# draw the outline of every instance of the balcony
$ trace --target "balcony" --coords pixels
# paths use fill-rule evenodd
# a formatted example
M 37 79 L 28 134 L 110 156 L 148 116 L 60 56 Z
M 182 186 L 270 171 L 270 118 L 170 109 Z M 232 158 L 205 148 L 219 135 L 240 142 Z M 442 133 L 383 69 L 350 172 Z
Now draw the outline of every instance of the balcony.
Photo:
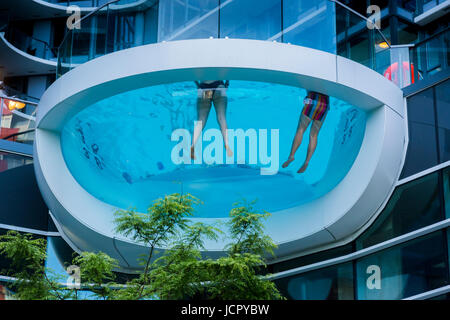
M 151 43 L 188 39 L 209 38 L 231 38 L 263 40 L 293 44 L 338 54 L 362 64 L 374 70 L 393 81 L 402 88 L 421 80 L 431 74 L 447 68 L 448 64 L 448 31 L 414 45 L 409 44 L 392 46 L 385 34 L 389 34 L 388 30 L 369 28 L 367 18 L 338 2 L 326 0 L 316 2 L 268 0 L 261 1 L 256 9 L 251 0 L 239 1 L 239 8 L 233 0 L 227 0 L 218 5 L 200 6 L 188 6 L 172 1 L 168 1 L 159 4 L 159 9 L 151 8 L 145 14 L 154 20 L 140 21 L 137 15 L 118 14 L 108 6 L 102 11 L 85 18 L 78 29 L 74 29 L 68 33 L 59 48 L 57 73 L 58 77 L 78 65 L 103 55 L 117 51 Z M 399 10 L 415 10 L 416 6 L 399 6 Z

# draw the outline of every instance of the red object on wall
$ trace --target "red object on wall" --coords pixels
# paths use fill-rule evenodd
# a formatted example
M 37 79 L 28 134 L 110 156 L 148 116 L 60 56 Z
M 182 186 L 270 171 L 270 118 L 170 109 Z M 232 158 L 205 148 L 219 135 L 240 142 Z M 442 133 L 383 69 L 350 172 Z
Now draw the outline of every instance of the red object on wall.
M 9 135 L 14 134 L 19 132 L 19 128 L 3 128 L 3 126 L 0 130 L 0 139 L 3 139 Z M 13 137 L 8 139 L 8 141 L 16 141 L 16 136 Z
M 396 62 L 394 63 L 388 67 L 384 73 L 384 77 L 392 81 L 396 84 L 399 85 L 399 80 L 398 63 Z M 405 61 L 405 62 L 402 63 L 403 67 L 402 69 L 403 75 L 403 79 L 407 79 L 411 76 L 411 83 L 412 85 L 415 81 L 414 65 L 409 63 Z

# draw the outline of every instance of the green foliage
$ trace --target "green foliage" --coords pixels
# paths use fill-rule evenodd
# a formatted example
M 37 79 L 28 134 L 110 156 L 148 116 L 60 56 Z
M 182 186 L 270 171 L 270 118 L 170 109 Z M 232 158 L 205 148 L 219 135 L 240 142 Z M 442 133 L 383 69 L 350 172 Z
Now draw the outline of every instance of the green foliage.
M 198 199 L 190 195 L 172 194 L 156 200 L 144 215 L 133 210 L 120 210 L 115 213 L 116 232 L 148 247 L 148 252 L 139 260 L 143 267 L 142 272 L 135 278 L 122 285 L 115 284 L 114 270 L 118 270 L 117 262 L 105 253 L 84 252 L 73 259 L 73 264 L 79 266 L 81 274 L 82 289 L 92 292 L 96 298 L 125 300 L 146 299 L 244 299 L 249 300 L 272 299 L 283 299 L 274 283 L 257 273 L 266 266 L 264 256 L 273 253 L 275 246 L 271 238 L 264 234 L 264 221 L 270 214 L 266 212 L 260 212 L 254 208 L 254 203 L 236 203 L 230 212 L 230 218 L 227 223 L 217 226 L 213 226 L 198 222 L 194 223 L 188 218 L 193 215 L 194 206 L 201 203 Z M 19 299 L 77 299 L 79 288 L 66 288 L 49 276 L 44 264 L 46 257 L 46 241 L 12 231 L 0 238 L 0 253 L 11 259 L 12 276 L 16 277 L 15 289 Z M 229 238 L 225 256 L 213 259 L 209 256 L 201 256 L 205 248 L 205 241 L 217 241 L 223 234 L 221 228 L 228 229 Z
M 17 299 L 30 300 L 47 300 L 67 298 L 67 294 L 60 291 L 54 277 L 49 277 L 48 273 L 45 267 L 46 251 L 46 240 L 41 238 L 34 238 L 29 234 L 24 234 L 14 231 L 8 231 L 6 235 L 0 236 L 0 254 L 8 258 L 11 264 L 11 268 L 5 272 L 10 276 L 17 278 L 17 280 L 12 287 L 16 293 Z
M 113 281 L 115 277 L 113 270 L 118 267 L 117 261 L 106 254 L 102 252 L 95 253 L 89 252 L 84 252 L 73 259 L 73 264 L 80 267 L 81 281 L 84 285 L 84 287 L 88 289 L 98 297 L 105 299 L 113 298 L 114 292 L 110 286 L 114 285 Z

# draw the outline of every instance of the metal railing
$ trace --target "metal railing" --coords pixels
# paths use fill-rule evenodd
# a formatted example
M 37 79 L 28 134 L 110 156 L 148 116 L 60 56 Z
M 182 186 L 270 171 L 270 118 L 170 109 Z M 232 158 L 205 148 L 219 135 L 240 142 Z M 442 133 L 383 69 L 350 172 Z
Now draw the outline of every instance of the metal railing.
M 45 41 L 29 35 L 22 31 L 13 27 L 9 26 L 4 29 L 4 35 L 5 39 L 15 47 L 22 51 L 34 56 L 44 59 L 49 60 L 57 58 L 57 52 L 56 48 L 52 48 L 49 43 Z

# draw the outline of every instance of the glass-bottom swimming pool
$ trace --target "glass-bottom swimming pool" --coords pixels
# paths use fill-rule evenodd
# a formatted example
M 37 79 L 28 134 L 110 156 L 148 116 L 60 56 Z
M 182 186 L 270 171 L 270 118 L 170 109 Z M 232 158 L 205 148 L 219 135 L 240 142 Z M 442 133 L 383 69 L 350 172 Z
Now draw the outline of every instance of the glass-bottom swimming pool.
M 295 160 L 286 168 L 282 168 L 282 164 L 288 157 L 301 113 L 306 90 L 299 88 L 269 83 L 242 81 L 231 81 L 226 93 L 227 101 L 226 121 L 229 129 L 238 130 L 248 134 L 244 140 L 245 146 L 234 140 L 233 155 L 227 158 L 223 145 L 215 110 L 212 106 L 205 128 L 196 145 L 203 147 L 203 159 L 201 151 L 196 154 L 196 163 L 190 163 L 190 152 L 175 151 L 181 145 L 190 146 L 191 142 L 178 137 L 175 133 L 180 132 L 192 140 L 197 113 L 198 90 L 194 82 L 186 82 L 142 88 L 113 96 L 86 107 L 65 124 L 61 133 L 62 150 L 68 168 L 73 176 L 84 189 L 97 198 L 107 203 L 124 209 L 133 207 L 144 213 L 153 200 L 171 193 L 190 193 L 204 202 L 196 208 L 195 217 L 208 218 L 227 217 L 234 202 L 241 200 L 257 200 L 257 207 L 272 212 L 291 208 L 313 200 L 327 193 L 341 181 L 351 167 L 360 149 L 364 135 L 366 119 L 365 111 L 334 98 L 330 98 L 330 108 L 319 134 L 317 147 L 306 171 L 302 174 L 297 173 L 306 157 L 310 128 L 305 132 L 302 144 L 296 153 Z M 188 161 L 180 163 L 179 158 L 184 155 Z

